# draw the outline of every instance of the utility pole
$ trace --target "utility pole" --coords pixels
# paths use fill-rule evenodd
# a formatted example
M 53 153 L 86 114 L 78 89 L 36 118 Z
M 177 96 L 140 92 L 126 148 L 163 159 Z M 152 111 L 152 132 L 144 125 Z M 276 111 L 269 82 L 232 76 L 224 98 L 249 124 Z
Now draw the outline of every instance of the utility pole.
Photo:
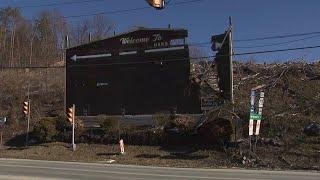
M 228 36 L 229 42 L 229 50 L 230 68 L 230 85 L 231 91 L 230 98 L 232 105 L 232 111 L 234 114 L 234 93 L 233 80 L 234 82 L 233 73 L 233 34 L 232 19 L 230 15 L 229 18 L 229 32 Z M 235 123 L 234 130 L 234 141 L 238 140 L 237 139 L 238 120 L 239 121 L 237 118 L 236 121 L 233 117 L 233 122 Z
M 67 87 L 66 87 L 67 85 L 67 81 L 66 83 L 67 79 L 66 77 L 67 75 L 67 62 L 66 62 L 67 60 L 66 55 L 67 57 L 66 51 L 69 46 L 69 40 L 68 36 L 65 37 L 64 48 L 64 112 L 66 112 L 66 97 L 67 91 L 66 93 Z
M 234 103 L 234 97 L 233 80 L 233 46 L 232 42 L 233 44 L 232 37 L 233 39 L 232 35 L 233 29 L 232 24 L 232 20 L 230 16 L 229 18 L 229 45 L 230 53 L 229 51 L 230 61 L 230 75 L 231 79 L 230 83 L 231 91 L 231 101 L 233 105 Z

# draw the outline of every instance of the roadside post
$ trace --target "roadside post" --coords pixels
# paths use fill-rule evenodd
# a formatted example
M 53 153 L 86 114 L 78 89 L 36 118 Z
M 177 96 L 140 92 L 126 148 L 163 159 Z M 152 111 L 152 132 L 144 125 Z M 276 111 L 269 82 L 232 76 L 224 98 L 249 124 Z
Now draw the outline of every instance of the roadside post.
M 71 147 L 74 152 L 76 150 L 75 137 L 75 106 L 73 103 L 72 107 L 67 109 L 67 118 L 72 124 L 72 142 Z
M 29 94 L 28 96 L 28 100 L 24 102 L 23 103 L 23 112 L 25 115 L 27 119 L 27 126 L 26 139 L 25 146 L 28 147 L 29 129 L 30 131 L 30 115 L 31 101 L 29 97 Z
M 0 126 L 1 130 L 0 139 L 0 148 L 2 148 L 3 144 L 3 129 L 6 122 L 6 117 L 0 117 Z
M 74 152 L 76 150 L 75 137 L 75 106 L 74 103 L 72 109 L 73 107 L 73 112 L 72 127 L 72 148 Z
M 120 120 L 119 118 L 118 125 L 118 134 L 120 149 L 120 154 L 123 155 L 125 154 L 124 147 L 124 142 L 122 138 L 121 139 L 120 124 Z M 122 121 L 124 121 L 125 115 L 125 108 L 123 107 L 121 107 Z
M 257 120 L 256 124 L 255 137 L 256 135 L 255 140 L 255 149 L 256 149 L 258 136 L 260 131 L 261 122 L 262 118 L 262 112 L 264 101 L 264 92 L 262 91 L 261 90 L 260 95 L 258 106 L 258 114 L 257 114 L 259 118 Z
M 255 134 L 254 139 L 254 150 L 256 150 L 257 141 L 260 130 L 261 123 L 262 117 L 262 112 L 264 101 L 264 95 L 265 95 L 263 91 L 260 91 L 260 93 L 258 103 L 258 107 L 255 107 L 256 94 L 256 90 L 252 90 L 251 93 L 251 100 L 250 104 L 251 104 L 250 110 L 249 129 L 249 133 L 250 149 L 251 152 L 252 148 L 252 141 L 251 137 Z M 254 121 L 256 121 L 255 133 L 254 131 Z
M 254 108 L 255 102 L 255 98 L 256 94 L 255 90 L 253 90 L 251 91 L 250 104 L 250 112 L 249 127 L 249 144 L 250 152 L 252 148 L 251 144 L 252 146 L 251 142 L 251 138 L 253 134 L 253 125 L 254 121 L 253 117 L 255 116 L 251 116 L 255 113 L 255 106 Z
M 125 154 L 124 143 L 123 139 L 122 138 L 119 142 L 120 146 L 120 152 L 123 156 Z

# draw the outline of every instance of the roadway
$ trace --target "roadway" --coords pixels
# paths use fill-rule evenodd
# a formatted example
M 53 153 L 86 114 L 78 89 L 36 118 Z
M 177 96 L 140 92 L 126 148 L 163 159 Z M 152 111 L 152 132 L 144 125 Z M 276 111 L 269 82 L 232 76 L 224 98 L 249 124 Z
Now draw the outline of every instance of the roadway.
M 0 179 L 18 179 L 22 180 L 27 179 L 103 179 L 117 180 L 130 179 L 142 180 L 147 179 L 173 179 L 184 180 L 188 179 L 203 180 L 207 179 L 220 180 L 246 180 L 261 179 L 284 180 L 299 180 L 303 179 L 316 180 L 320 179 L 320 172 L 304 171 L 277 171 L 255 170 L 233 169 L 209 169 L 187 168 L 177 168 L 155 167 L 138 166 L 132 165 L 124 165 L 100 163 L 88 163 L 66 162 L 32 160 L 0 159 Z

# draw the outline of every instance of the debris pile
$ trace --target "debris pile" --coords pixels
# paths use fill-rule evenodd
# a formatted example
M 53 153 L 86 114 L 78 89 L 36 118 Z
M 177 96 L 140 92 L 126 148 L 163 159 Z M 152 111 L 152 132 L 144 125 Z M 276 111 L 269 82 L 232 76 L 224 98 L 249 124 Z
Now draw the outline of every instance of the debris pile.
M 251 166 L 264 165 L 270 166 L 276 163 L 280 166 L 291 168 L 319 169 L 319 166 L 315 165 L 319 162 L 320 140 L 319 142 L 320 126 L 320 62 L 315 62 L 309 63 L 300 61 L 298 62 L 287 62 L 282 64 L 276 63 L 268 64 L 264 63 L 262 64 L 234 62 L 234 105 L 229 110 L 233 112 L 233 117 L 238 117 L 242 123 L 239 131 L 241 131 L 242 142 L 238 142 L 238 148 L 235 157 L 237 163 Z M 257 147 L 255 157 L 247 151 L 249 145 L 248 136 L 248 127 L 250 103 L 250 95 L 251 89 L 259 88 L 265 92 L 265 100 L 263 113 L 263 117 L 261 123 L 260 135 L 257 139 Z M 210 96 L 219 98 L 219 90 L 207 87 L 213 87 L 217 84 L 216 77 L 214 65 L 209 66 L 205 66 L 199 63 L 198 69 L 192 74 L 194 78 L 198 78 L 202 89 L 202 96 L 206 97 Z M 218 132 L 218 128 L 212 131 Z M 211 71 L 211 73 L 206 72 Z

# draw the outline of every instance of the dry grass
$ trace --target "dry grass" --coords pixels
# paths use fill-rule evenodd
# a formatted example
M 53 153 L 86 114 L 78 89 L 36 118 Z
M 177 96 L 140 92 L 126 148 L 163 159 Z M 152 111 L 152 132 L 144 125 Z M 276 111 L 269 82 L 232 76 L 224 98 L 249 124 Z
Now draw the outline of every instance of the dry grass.
M 89 162 L 96 162 L 107 163 L 107 161 L 111 159 L 116 160 L 116 164 L 150 165 L 148 166 L 179 167 L 217 168 L 228 167 L 253 168 L 282 169 L 307 169 L 320 170 L 319 161 L 319 152 L 320 148 L 319 139 L 307 139 L 313 143 L 302 143 L 294 147 L 294 149 L 286 150 L 282 147 L 264 146 L 259 146 L 257 152 L 261 154 L 259 162 L 253 165 L 243 164 L 241 160 L 235 156 L 236 148 L 229 148 L 226 153 L 215 149 L 192 148 L 188 147 L 168 148 L 157 146 L 125 146 L 126 155 L 119 155 L 120 150 L 118 145 L 86 144 L 77 144 L 77 149 L 74 153 L 69 147 L 69 144 L 63 143 L 50 143 L 33 146 L 26 148 L 21 148 L 5 147 L 0 150 L 0 154 L 2 158 L 20 158 L 44 160 L 66 161 Z

